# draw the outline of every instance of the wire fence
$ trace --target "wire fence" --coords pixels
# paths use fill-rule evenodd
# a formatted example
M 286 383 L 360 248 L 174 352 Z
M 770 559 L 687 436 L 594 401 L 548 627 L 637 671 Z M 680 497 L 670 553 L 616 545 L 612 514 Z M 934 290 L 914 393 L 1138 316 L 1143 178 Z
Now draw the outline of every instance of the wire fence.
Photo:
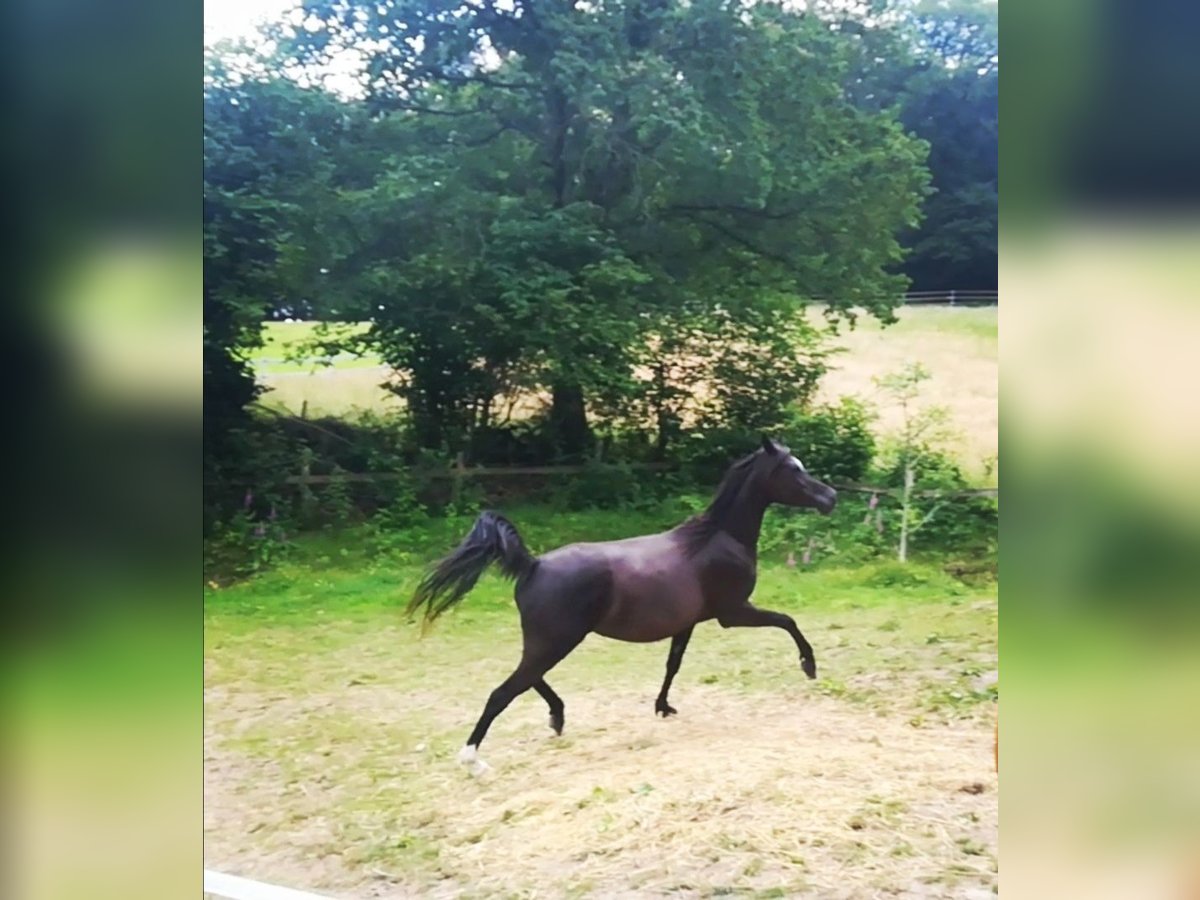
M 953 290 L 936 292 L 911 292 L 903 296 L 904 305 L 920 305 L 981 306 L 998 305 L 998 292 L 983 290 Z
M 447 468 L 416 468 L 386 472 L 313 474 L 302 472 L 284 479 L 286 484 L 300 486 L 327 485 L 337 483 L 371 483 L 413 478 L 417 480 L 432 479 L 450 479 L 458 481 L 471 479 L 522 476 L 554 476 L 580 474 L 599 470 L 669 471 L 679 468 L 674 464 L 649 462 L 618 464 L 593 463 L 586 465 L 496 466 L 466 466 L 460 460 Z M 980 496 L 998 496 L 998 488 L 974 488 L 949 491 L 935 490 L 914 491 L 912 495 L 927 498 L 954 498 Z M 867 494 L 898 496 L 902 493 L 901 488 L 835 482 L 831 485 L 839 491 Z

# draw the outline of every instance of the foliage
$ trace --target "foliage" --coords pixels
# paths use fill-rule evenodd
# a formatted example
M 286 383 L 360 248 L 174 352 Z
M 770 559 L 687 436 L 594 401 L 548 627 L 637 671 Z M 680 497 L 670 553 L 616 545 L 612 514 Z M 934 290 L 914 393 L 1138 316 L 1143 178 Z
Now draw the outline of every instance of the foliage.
M 764 302 L 734 311 L 722 309 L 666 316 L 659 332 L 653 335 L 641 357 L 640 421 L 634 420 L 655 433 L 656 456 L 664 459 L 691 430 L 688 423 L 698 423 L 701 431 L 747 436 L 784 427 L 790 407 L 808 405 L 826 368 L 827 350 L 822 346 L 820 333 L 795 311 L 793 304 L 783 297 L 771 304 Z
M 913 250 L 903 267 L 917 290 L 994 289 L 997 283 L 998 165 L 998 45 L 997 4 L 966 0 L 918 3 L 912 14 L 917 44 L 915 69 L 903 88 L 901 118 L 907 128 L 930 143 L 929 167 L 934 191 L 924 205 L 924 222 L 908 239 Z
M 802 297 L 829 297 L 831 316 L 850 315 L 856 306 L 886 318 L 905 281 L 887 271 L 901 260 L 897 232 L 913 224 L 924 183 L 924 144 L 905 135 L 892 111 L 858 109 L 844 94 L 856 51 L 853 37 L 771 3 L 745 7 L 709 0 L 682 6 L 647 0 L 594 4 L 308 0 L 301 28 L 283 23 L 273 34 L 293 71 L 319 82 L 324 64 L 350 50 L 365 61 L 359 88 L 371 117 L 360 133 L 373 169 L 361 188 L 344 192 L 337 220 L 347 224 L 347 246 L 321 263 L 374 320 L 368 341 L 399 372 L 419 444 L 452 452 L 470 446 L 472 432 L 504 424 L 506 404 L 518 393 L 546 392 L 551 403 L 545 427 L 559 457 L 580 456 L 595 426 L 637 420 L 652 408 L 669 444 L 679 415 L 667 385 L 649 388 L 634 375 L 651 346 L 672 353 L 677 329 L 729 352 L 705 362 L 710 401 L 722 416 L 752 428 L 764 391 L 771 411 L 801 399 L 820 370 L 812 339 L 789 324 Z
M 900 563 L 907 561 L 911 538 L 932 524 L 939 515 L 945 518 L 944 509 L 950 501 L 937 496 L 923 500 L 918 488 L 953 489 L 965 487 L 966 481 L 959 467 L 935 447 L 951 435 L 945 424 L 949 416 L 943 407 L 917 405 L 922 385 L 931 376 L 920 363 L 913 363 L 876 381 L 880 387 L 901 409 L 902 425 L 891 446 L 892 463 L 886 477 L 894 484 L 899 481 L 900 527 L 897 553 Z M 987 522 L 990 509 L 986 502 L 975 503 L 975 512 Z
M 940 407 L 916 407 L 921 384 L 932 376 L 921 363 L 911 363 L 898 371 L 876 379 L 877 385 L 900 407 L 902 419 L 901 431 L 895 440 L 895 454 L 902 478 L 900 506 L 900 534 L 897 555 L 901 564 L 907 561 L 910 535 L 925 526 L 943 505 L 939 500 L 931 503 L 923 515 L 915 492 L 919 466 L 932 452 L 932 443 L 945 436 L 944 428 L 948 417 L 947 409 Z
M 584 471 L 557 479 L 550 485 L 549 502 L 554 509 L 579 510 L 623 510 L 632 513 L 642 510 L 664 510 L 688 485 L 678 473 L 650 470 L 639 470 L 622 463 L 593 463 L 585 466 Z M 687 514 L 680 512 L 680 521 Z
M 917 521 L 928 518 L 921 527 L 909 532 L 910 549 L 938 552 L 954 552 L 969 556 L 994 556 L 998 538 L 998 502 L 996 498 L 984 495 L 965 495 L 941 502 L 936 499 L 913 499 L 912 514 Z M 952 457 L 934 449 L 927 448 L 913 461 L 914 483 L 925 489 L 952 493 L 972 489 L 972 484 Z M 879 485 L 902 493 L 904 482 L 904 460 L 894 453 L 889 459 L 885 459 L 875 478 Z M 898 521 L 901 511 L 897 503 L 892 519 Z M 893 545 L 899 535 L 892 534 Z
M 222 435 L 222 451 L 219 455 L 206 446 L 204 523 L 206 534 L 210 534 L 239 510 L 244 510 L 244 495 L 248 488 L 259 503 L 283 513 L 290 510 L 289 492 L 284 481 L 299 470 L 298 446 L 285 433 L 262 422 L 249 418 L 244 425 L 230 429 Z
M 247 359 L 262 344 L 261 324 L 276 308 L 299 304 L 318 282 L 328 207 L 330 158 L 352 126 L 350 115 L 335 99 L 319 91 L 306 90 L 289 80 L 236 71 L 231 47 L 206 54 L 204 94 L 204 404 L 206 476 L 217 479 L 216 469 L 237 457 L 235 431 L 248 425 L 246 408 L 260 393 Z
M 875 439 L 870 429 L 874 415 L 861 401 L 847 397 L 840 400 L 835 404 L 815 407 L 804 411 L 793 411 L 780 427 L 780 434 L 795 455 L 802 459 L 806 467 L 820 478 L 831 481 L 850 482 L 862 480 L 866 475 L 875 457 Z
M 248 484 L 300 528 L 370 518 L 384 545 L 433 512 L 469 513 L 487 498 L 475 482 L 450 497 L 413 478 L 297 489 L 284 480 L 300 471 L 407 471 L 420 458 L 444 467 L 460 450 L 470 463 L 515 464 L 581 459 L 682 461 L 681 475 L 648 477 L 630 469 L 595 466 L 554 493 L 559 508 L 651 506 L 672 492 L 705 491 L 766 430 L 788 441 L 814 472 L 841 482 L 865 478 L 875 452 L 862 407 L 811 408 L 829 357 L 821 336 L 798 312 L 805 299 L 821 298 L 835 323 L 862 309 L 886 321 L 906 279 L 896 274 L 927 189 L 926 143 L 936 191 L 906 271 L 920 279 L 967 277 L 994 243 L 994 33 L 992 13 L 962 1 L 883 11 L 884 4 L 815 3 L 809 16 L 772 4 L 630 0 L 590 4 L 441 0 L 307 0 L 302 15 L 269 30 L 274 54 L 228 45 L 207 54 L 205 86 L 205 525 L 232 528 L 242 488 Z M 246 361 L 260 343 L 262 319 L 287 315 L 370 322 L 367 333 L 320 329 L 314 339 L 323 353 L 371 352 L 396 369 L 407 412 L 394 420 L 265 422 L 246 414 L 259 392 Z M 825 552 L 815 525 L 790 523 L 771 538 L 781 550 Z M 320 66 L 350 49 L 365 67 L 330 91 Z M 921 544 L 966 540 L 941 510 L 920 532 Z M 858 521 L 855 545 L 869 549 L 891 530 L 893 516 L 885 498 L 886 526 Z M 531 418 L 513 416 L 517 399 L 541 398 L 547 408 Z M 829 546 L 848 553 L 841 525 Z
M 238 576 L 247 576 L 267 569 L 285 557 L 291 546 L 284 523 L 280 519 L 275 503 L 268 504 L 269 511 L 264 515 L 256 509 L 255 497 L 252 491 L 246 491 L 241 509 L 235 511 L 226 523 L 215 523 L 212 537 L 205 545 L 205 567 L 207 571 L 230 572 Z
M 865 476 L 874 457 L 875 441 L 869 429 L 872 413 L 861 403 L 847 397 L 836 404 L 783 411 L 772 418 L 760 420 L 761 428 L 746 428 L 728 425 L 714 427 L 708 424 L 687 433 L 680 454 L 685 470 L 702 483 L 713 484 L 731 461 L 744 455 L 760 443 L 762 433 L 766 433 L 788 446 L 817 477 L 842 482 L 859 480 Z

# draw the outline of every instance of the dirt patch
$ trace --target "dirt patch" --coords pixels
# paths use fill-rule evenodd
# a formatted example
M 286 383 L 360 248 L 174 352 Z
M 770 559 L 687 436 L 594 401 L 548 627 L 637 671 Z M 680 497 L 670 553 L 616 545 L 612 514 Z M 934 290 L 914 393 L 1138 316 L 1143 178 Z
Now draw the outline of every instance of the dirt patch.
M 566 690 L 567 731 L 560 739 L 548 729 L 544 705 L 533 694 L 520 698 L 496 724 L 481 752 L 494 769 L 475 779 L 452 760 L 487 691 L 475 684 L 476 703 L 465 708 L 457 685 L 444 692 L 398 690 L 386 683 L 346 687 L 334 683 L 305 695 L 209 688 L 206 746 L 206 865 L 223 871 L 348 897 L 533 896 L 670 896 L 962 897 L 971 890 L 986 895 L 995 883 L 997 808 L 990 725 L 977 721 L 914 728 L 900 711 L 895 716 L 820 695 L 800 681 L 773 694 L 691 684 L 674 699 L 681 715 L 666 721 L 653 717 L 648 697 L 654 688 Z

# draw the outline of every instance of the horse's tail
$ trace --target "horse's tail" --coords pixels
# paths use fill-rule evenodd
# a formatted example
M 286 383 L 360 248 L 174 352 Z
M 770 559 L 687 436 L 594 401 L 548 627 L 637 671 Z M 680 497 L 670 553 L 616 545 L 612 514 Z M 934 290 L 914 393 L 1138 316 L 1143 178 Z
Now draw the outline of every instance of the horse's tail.
M 517 580 L 527 577 L 536 565 L 536 560 L 528 550 L 513 524 L 495 512 L 485 511 L 479 515 L 470 533 L 456 549 L 428 570 L 418 585 L 406 611 L 410 617 L 423 607 L 424 626 L 428 626 L 446 610 L 456 605 L 473 587 L 489 564 L 496 563 L 506 577 Z

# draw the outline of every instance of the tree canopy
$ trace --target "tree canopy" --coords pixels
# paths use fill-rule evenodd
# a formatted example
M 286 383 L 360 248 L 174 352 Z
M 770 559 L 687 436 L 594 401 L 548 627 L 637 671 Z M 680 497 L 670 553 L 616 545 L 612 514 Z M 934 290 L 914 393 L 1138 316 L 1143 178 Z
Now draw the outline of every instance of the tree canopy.
M 916 290 L 996 289 L 997 283 L 998 163 L 998 57 L 996 4 L 956 0 L 950 3 L 920 3 L 912 13 L 916 59 L 901 94 L 902 120 L 908 130 L 930 142 L 929 166 L 934 192 L 925 203 L 923 225 L 905 241 L 913 248 L 904 267 Z
M 636 0 L 307 0 L 268 32 L 270 55 L 233 67 L 231 50 L 211 54 L 206 103 L 206 365 L 228 374 L 234 408 L 253 395 L 239 358 L 265 316 L 286 311 L 371 322 L 364 341 L 393 367 L 422 445 L 461 450 L 476 435 L 501 426 L 517 395 L 546 398 L 545 432 L 560 457 L 582 454 L 600 425 L 649 427 L 664 450 L 685 419 L 766 428 L 791 404 L 809 398 L 824 364 L 816 333 L 797 313 L 803 303 L 819 299 L 834 322 L 864 310 L 887 321 L 907 286 L 902 238 L 918 247 L 906 271 L 938 273 L 985 239 L 988 197 L 973 194 L 981 183 L 971 115 L 987 105 L 986 88 L 955 79 L 979 58 L 975 32 L 912 25 L 958 21 L 939 8 L 887 21 L 883 3 L 801 10 L 770 2 Z M 935 189 L 927 208 L 938 229 L 917 231 L 932 168 Z M 922 53 L 971 61 L 932 64 Z

